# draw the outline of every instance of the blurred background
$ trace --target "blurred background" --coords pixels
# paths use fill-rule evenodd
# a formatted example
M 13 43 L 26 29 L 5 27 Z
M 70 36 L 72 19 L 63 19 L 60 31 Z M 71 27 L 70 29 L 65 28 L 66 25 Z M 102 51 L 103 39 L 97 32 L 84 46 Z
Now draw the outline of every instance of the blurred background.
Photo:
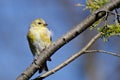
M 15 80 L 31 63 L 33 59 L 33 57 L 30 51 L 26 37 L 27 32 L 30 24 L 34 19 L 39 18 L 39 17 L 44 19 L 48 24 L 48 28 L 53 32 L 53 41 L 57 40 L 59 38 L 64 34 L 70 30 L 76 25 L 80 23 L 83 20 L 90 14 L 88 10 L 82 10 L 86 7 L 82 6 L 81 7 L 75 6 L 75 5 L 79 3 L 85 5 L 86 4 L 85 0 L 28 0 L 0 0 L 0 55 L 1 53 L 0 60 L 0 80 Z M 114 56 L 101 53 L 98 53 L 94 54 L 86 54 L 81 56 L 71 63 L 65 67 L 54 74 L 44 79 L 47 80 L 60 80 L 58 79 L 67 80 L 120 80 L 120 58 Z M 90 31 L 88 28 L 86 31 L 70 42 L 57 51 L 52 57 L 52 62 L 48 62 L 48 64 L 49 70 L 53 68 L 61 63 L 80 50 L 97 32 L 95 31 Z M 101 49 L 118 53 L 120 53 L 120 37 L 111 37 L 108 42 L 104 43 L 102 39 L 100 39 L 90 48 L 93 49 Z M 39 75 L 37 72 L 32 78 L 32 79 Z

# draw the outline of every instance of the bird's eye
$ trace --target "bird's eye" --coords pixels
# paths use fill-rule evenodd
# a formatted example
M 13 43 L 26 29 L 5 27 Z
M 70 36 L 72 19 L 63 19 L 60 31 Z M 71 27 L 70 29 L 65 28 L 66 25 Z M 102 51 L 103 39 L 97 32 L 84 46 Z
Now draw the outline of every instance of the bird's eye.
M 38 22 L 38 24 L 43 24 L 40 22 Z

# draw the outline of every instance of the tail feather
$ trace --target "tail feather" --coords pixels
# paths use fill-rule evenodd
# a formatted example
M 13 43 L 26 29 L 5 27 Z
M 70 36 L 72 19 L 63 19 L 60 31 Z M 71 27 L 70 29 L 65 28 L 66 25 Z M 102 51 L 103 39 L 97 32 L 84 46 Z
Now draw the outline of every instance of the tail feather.
M 44 67 L 43 67 L 45 71 L 48 71 L 47 62 L 45 62 L 44 65 Z
M 42 69 L 39 69 L 39 73 L 41 73 L 43 70 L 48 71 L 47 63 L 46 61 L 43 65 Z

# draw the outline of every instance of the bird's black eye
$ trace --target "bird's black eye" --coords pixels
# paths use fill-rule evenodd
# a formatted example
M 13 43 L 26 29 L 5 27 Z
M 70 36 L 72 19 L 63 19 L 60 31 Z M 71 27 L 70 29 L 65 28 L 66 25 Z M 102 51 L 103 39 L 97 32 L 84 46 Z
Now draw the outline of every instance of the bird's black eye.
M 40 22 L 38 22 L 38 24 L 43 24 Z

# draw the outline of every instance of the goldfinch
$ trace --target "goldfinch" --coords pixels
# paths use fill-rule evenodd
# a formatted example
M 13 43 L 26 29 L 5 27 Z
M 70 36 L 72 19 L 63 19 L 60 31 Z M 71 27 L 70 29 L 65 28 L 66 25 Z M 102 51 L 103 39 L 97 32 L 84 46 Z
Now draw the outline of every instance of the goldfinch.
M 39 19 L 35 19 L 31 24 L 27 34 L 27 38 L 28 40 L 29 46 L 34 57 L 38 56 L 42 50 L 49 46 L 51 43 L 51 31 L 47 28 L 47 24 L 46 23 L 42 18 L 37 18 Z M 40 72 L 41 74 L 42 70 L 48 71 L 47 63 L 45 62 L 43 66 L 43 69 L 40 69 L 39 73 Z M 49 61 L 51 60 L 50 58 Z

